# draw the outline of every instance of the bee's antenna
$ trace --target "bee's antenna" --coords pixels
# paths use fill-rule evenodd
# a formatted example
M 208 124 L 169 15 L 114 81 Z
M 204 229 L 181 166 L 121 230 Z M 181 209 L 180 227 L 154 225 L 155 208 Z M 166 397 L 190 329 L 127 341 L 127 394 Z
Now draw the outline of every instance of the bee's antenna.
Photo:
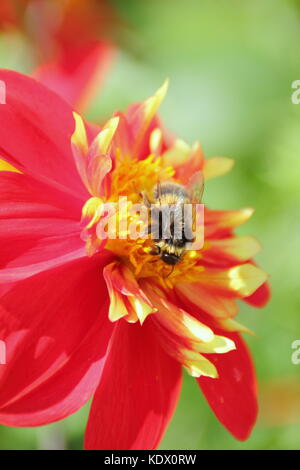
M 171 270 L 167 275 L 167 276 L 164 277 L 167 278 L 173 273 L 175 266 L 173 266 L 172 265 Z
M 157 196 L 160 204 L 161 206 L 161 183 L 162 182 L 158 181 L 157 186 Z

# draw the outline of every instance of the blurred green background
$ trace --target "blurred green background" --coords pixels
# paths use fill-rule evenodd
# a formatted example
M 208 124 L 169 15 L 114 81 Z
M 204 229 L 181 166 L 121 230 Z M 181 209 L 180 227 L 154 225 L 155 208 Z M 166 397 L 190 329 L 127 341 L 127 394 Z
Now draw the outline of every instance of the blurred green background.
M 300 184 L 300 106 L 291 103 L 292 82 L 300 77 L 300 5 L 298 1 L 278 0 L 151 0 L 114 0 L 114 4 L 126 25 L 118 38 L 119 48 L 117 58 L 101 92 L 88 111 L 88 118 L 99 121 L 107 117 L 116 109 L 124 109 L 130 102 L 142 100 L 155 91 L 167 76 L 171 79 L 169 93 L 161 109 L 161 115 L 166 126 L 181 138 L 191 143 L 196 139 L 200 140 L 207 156 L 224 155 L 235 159 L 235 168 L 229 175 L 207 183 L 204 201 L 213 208 L 226 209 L 252 206 L 256 208 L 255 216 L 238 232 L 256 235 L 263 245 L 263 250 L 256 259 L 270 275 L 273 295 L 270 304 L 261 311 L 242 304 L 239 320 L 255 332 L 256 336 L 245 337 L 254 355 L 259 381 L 261 409 L 257 425 L 248 441 L 241 443 L 230 436 L 214 417 L 192 378 L 186 376 L 180 402 L 172 422 L 161 444 L 160 449 L 300 449 L 300 365 L 293 365 L 291 359 L 293 341 L 300 338 L 299 240 L 300 226 L 299 208 Z M 19 429 L 0 427 L 0 449 L 64 448 L 81 449 L 88 411 L 87 407 L 60 423 L 36 429 Z M 31 66 L 23 45 L 9 48 L 4 37 L 0 36 L 0 65 L 26 72 Z

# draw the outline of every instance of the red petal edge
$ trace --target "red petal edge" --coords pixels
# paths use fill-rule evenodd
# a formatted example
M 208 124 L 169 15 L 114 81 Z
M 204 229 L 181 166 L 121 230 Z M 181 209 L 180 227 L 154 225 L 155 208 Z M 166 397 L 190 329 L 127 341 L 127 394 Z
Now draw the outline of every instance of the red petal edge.
M 218 333 L 228 336 L 235 341 L 237 350 L 222 354 L 211 354 L 207 356 L 210 361 L 214 363 L 217 368 L 219 375 L 219 379 L 214 379 L 203 377 L 196 379 L 210 406 L 218 419 L 233 436 L 242 441 L 248 438 L 255 423 L 257 416 L 258 409 L 257 400 L 257 390 L 256 381 L 253 363 L 245 343 L 239 334 L 231 334 L 223 331 Z
M 175 409 L 181 387 L 181 367 L 163 351 L 155 336 L 155 329 L 149 317 L 142 327 L 138 324 L 129 324 L 123 320 L 118 321 L 111 347 L 111 351 L 105 367 L 101 382 L 96 392 L 92 405 L 86 433 L 85 444 L 85 449 L 126 449 L 155 449 L 158 445 L 171 418 Z

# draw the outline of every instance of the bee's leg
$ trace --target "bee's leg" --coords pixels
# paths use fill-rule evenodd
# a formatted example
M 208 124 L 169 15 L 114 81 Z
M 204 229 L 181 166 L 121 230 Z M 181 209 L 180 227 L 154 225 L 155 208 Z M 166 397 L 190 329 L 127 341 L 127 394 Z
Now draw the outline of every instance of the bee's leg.
M 148 208 L 152 207 L 151 206 L 151 201 L 150 201 L 148 196 L 145 191 L 143 191 L 139 193 L 140 196 L 143 201 L 144 205 Z
M 160 247 L 157 245 L 153 245 L 150 252 L 149 253 L 149 254 L 158 256 L 159 254 L 160 256 L 161 251 Z
M 172 266 L 170 272 L 167 274 L 168 275 L 163 278 L 167 278 L 173 273 L 175 266 Z

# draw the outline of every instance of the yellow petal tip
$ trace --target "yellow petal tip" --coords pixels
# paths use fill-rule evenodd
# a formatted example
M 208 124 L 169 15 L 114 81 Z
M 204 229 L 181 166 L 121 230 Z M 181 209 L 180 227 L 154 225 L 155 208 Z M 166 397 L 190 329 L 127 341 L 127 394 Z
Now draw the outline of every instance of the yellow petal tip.
M 248 207 L 249 208 L 244 208 L 243 211 L 245 215 L 249 218 L 254 214 L 255 210 L 254 208 Z
M 98 152 L 101 154 L 106 154 L 108 151 L 115 133 L 118 127 L 119 122 L 119 118 L 120 117 L 116 116 L 107 121 L 103 128 L 97 136 L 95 140 L 98 148 Z
M 238 292 L 242 297 L 246 297 L 252 294 L 267 280 L 268 276 L 264 271 L 257 267 L 251 264 L 244 264 L 230 269 L 229 273 L 230 281 L 232 289 Z
M 71 140 L 72 144 L 79 148 L 84 152 L 87 152 L 88 148 L 88 145 L 86 131 L 85 126 L 83 120 L 79 114 L 75 112 L 73 112 L 73 116 L 75 121 L 75 128 L 74 132 L 71 137 Z
M 169 80 L 167 77 L 159 89 L 155 92 L 154 96 L 156 96 L 160 101 L 161 102 L 165 97 L 167 93 L 169 86 Z
M 162 86 L 151 96 L 144 102 L 145 108 L 145 117 L 146 121 L 152 118 L 157 111 L 161 103 L 165 97 L 168 89 L 169 84 L 169 80 L 167 79 L 166 79 Z
M 205 164 L 203 172 L 205 179 L 211 179 L 216 177 L 221 176 L 229 172 L 230 172 L 234 165 L 234 160 L 226 157 L 218 156 L 216 157 L 212 157 L 205 161 Z
M 12 165 L 4 160 L 0 159 L 0 171 L 8 171 L 10 172 L 23 173 L 20 171 Z

